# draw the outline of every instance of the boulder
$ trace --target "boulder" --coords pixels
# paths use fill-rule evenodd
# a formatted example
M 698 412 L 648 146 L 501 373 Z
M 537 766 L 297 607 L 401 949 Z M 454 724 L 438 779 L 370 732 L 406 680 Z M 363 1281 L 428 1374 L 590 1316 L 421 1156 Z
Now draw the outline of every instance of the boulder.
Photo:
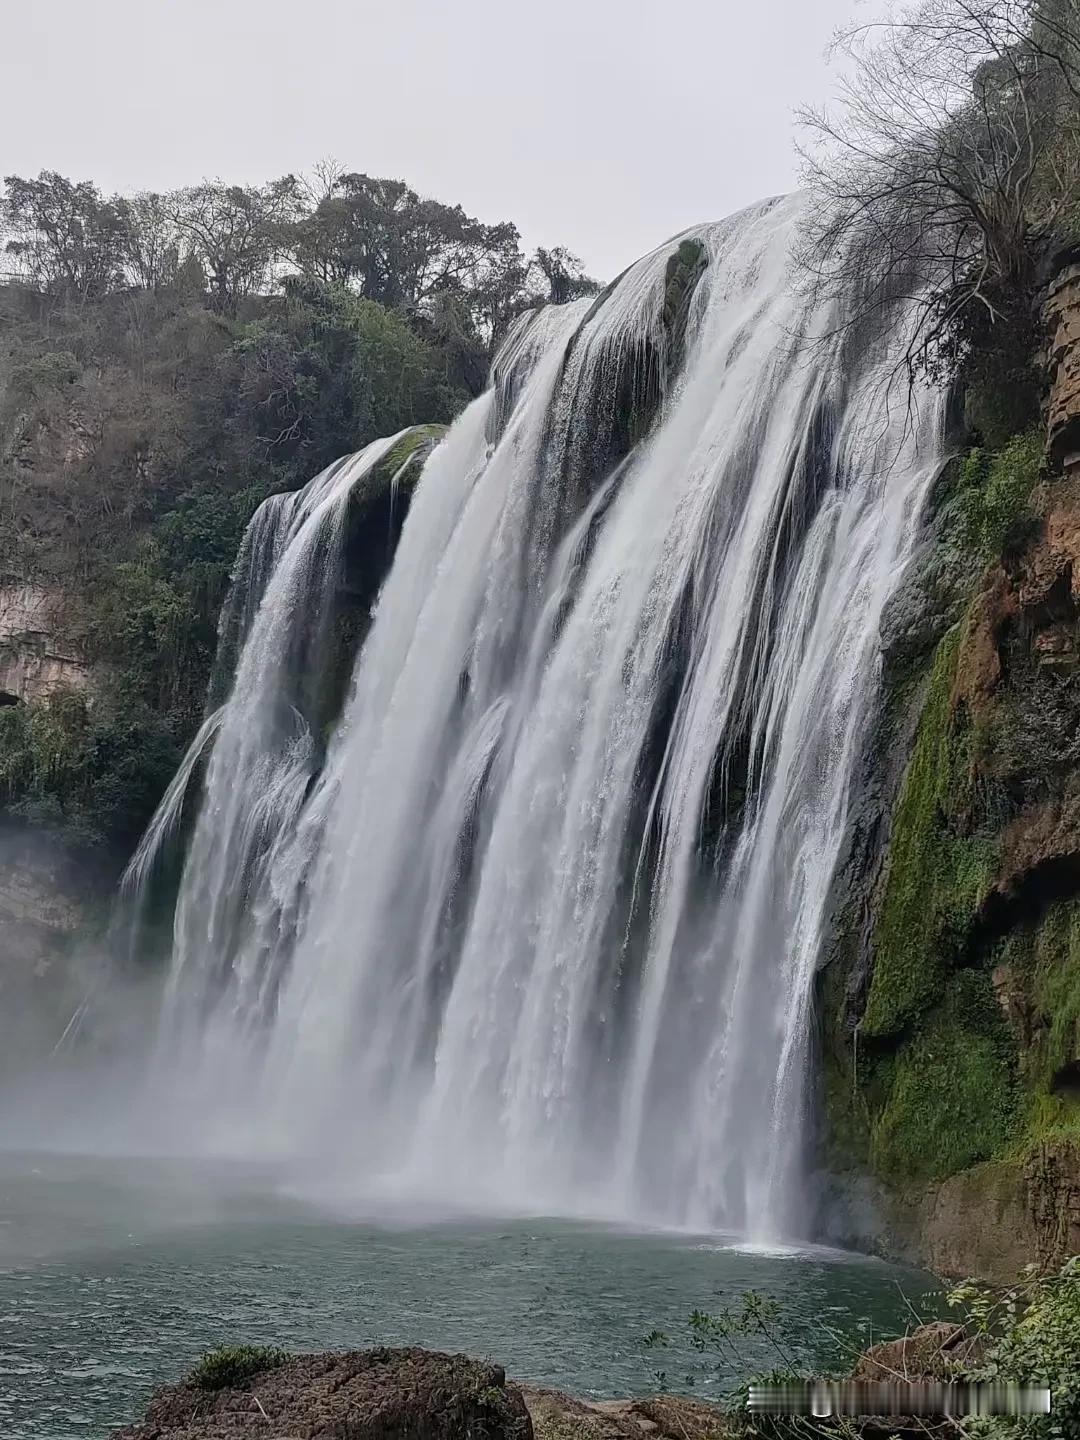
M 287 1440 L 462 1440 L 533 1440 L 532 1424 L 519 1389 L 506 1383 L 503 1368 L 464 1357 L 408 1348 L 288 1356 L 245 1349 L 221 1354 L 239 1356 L 242 1363 L 231 1368 L 211 1355 L 182 1383 L 164 1388 L 152 1398 L 142 1422 L 114 1433 L 114 1440 L 239 1440 L 246 1436 Z M 259 1369 L 245 1362 L 262 1354 L 264 1358 Z
M 852 1380 L 862 1382 L 949 1380 L 959 1371 L 978 1362 L 983 1343 L 976 1337 L 970 1336 L 963 1325 L 947 1321 L 939 1321 L 919 1326 L 908 1335 L 872 1346 L 860 1356 L 852 1373 Z
M 521 1390 L 530 1414 L 536 1440 L 712 1440 L 731 1430 L 732 1426 L 717 1406 L 678 1395 L 661 1395 L 629 1400 L 586 1401 L 576 1399 L 556 1390 L 523 1385 Z

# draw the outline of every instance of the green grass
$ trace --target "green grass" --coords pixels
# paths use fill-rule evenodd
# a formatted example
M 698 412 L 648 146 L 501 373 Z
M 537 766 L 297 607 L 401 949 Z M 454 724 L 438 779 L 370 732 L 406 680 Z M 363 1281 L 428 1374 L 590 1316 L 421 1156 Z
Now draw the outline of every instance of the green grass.
M 215 1391 L 237 1386 L 256 1375 L 285 1363 L 290 1357 L 288 1352 L 274 1347 L 250 1345 L 222 1346 L 203 1355 L 190 1374 L 189 1382 L 206 1391 Z

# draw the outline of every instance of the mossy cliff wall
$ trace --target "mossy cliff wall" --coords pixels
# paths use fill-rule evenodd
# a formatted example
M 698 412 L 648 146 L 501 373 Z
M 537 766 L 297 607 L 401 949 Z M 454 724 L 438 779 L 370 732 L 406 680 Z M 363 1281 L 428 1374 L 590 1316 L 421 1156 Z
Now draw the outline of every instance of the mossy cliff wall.
M 867 755 L 867 796 L 840 884 L 835 937 L 820 983 L 825 1167 L 844 1179 L 830 1206 L 834 1232 L 951 1274 L 1011 1275 L 1029 1261 L 1049 1266 L 1080 1247 L 1080 475 L 1062 438 L 1080 407 L 1080 389 L 1064 392 L 1080 357 L 1059 345 L 1052 355 L 1050 427 L 1014 437 L 991 454 L 973 448 L 949 465 L 936 488 L 925 544 L 884 626 L 885 699 Z M 1080 312 L 1080 268 L 1052 291 L 1051 328 L 1070 303 Z M 871 1191 L 877 1231 L 835 1198 Z

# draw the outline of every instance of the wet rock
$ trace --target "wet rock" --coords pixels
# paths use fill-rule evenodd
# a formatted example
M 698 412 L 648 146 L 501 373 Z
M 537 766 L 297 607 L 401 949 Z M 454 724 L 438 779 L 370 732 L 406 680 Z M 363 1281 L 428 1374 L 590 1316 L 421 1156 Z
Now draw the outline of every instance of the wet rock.
M 1043 498 L 1044 510 L 1040 536 L 1019 559 L 1018 596 L 1020 605 L 1038 620 L 1070 614 L 1074 605 L 1080 600 L 1080 475 L 1046 487 Z
M 951 700 L 952 710 L 962 703 L 976 716 L 985 706 L 1000 682 L 1003 673 L 1000 649 L 1000 638 L 1004 628 L 1016 615 L 1018 606 L 1012 582 L 1000 565 L 988 571 L 981 589 L 969 612 L 958 656 L 957 670 Z
M 953 1279 L 973 1275 L 992 1283 L 1011 1283 L 1037 1253 L 1036 1228 L 1030 1212 L 1029 1192 L 1020 1165 L 1011 1160 L 985 1162 L 959 1173 L 931 1188 L 919 1202 L 917 1258 L 936 1273 Z
M 975 574 L 976 565 L 962 548 L 951 543 L 941 534 L 942 526 L 935 525 L 917 550 L 902 582 L 887 603 L 881 619 L 881 644 L 887 679 L 929 654 L 944 634 L 960 617 Z
M 383 1349 L 293 1356 L 215 1390 L 200 1382 L 198 1371 L 185 1381 L 157 1392 L 142 1422 L 115 1433 L 114 1440 L 238 1440 L 245 1436 L 294 1440 L 422 1440 L 533 1440 L 532 1424 L 519 1389 L 506 1383 L 503 1369 L 459 1355 L 447 1355 L 415 1348 Z

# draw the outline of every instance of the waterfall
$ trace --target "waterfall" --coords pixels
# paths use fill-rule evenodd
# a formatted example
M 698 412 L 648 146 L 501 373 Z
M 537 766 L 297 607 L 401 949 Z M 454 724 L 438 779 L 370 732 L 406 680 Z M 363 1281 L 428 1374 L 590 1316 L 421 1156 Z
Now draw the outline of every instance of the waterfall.
M 215 1098 L 203 1138 L 293 1158 L 358 1189 L 778 1236 L 803 1236 L 810 1223 L 802 1180 L 807 1127 L 810 1008 L 828 901 L 877 682 L 879 617 L 915 542 L 923 495 L 940 459 L 941 400 L 894 377 L 901 314 L 888 326 L 844 327 L 843 305 L 799 293 L 790 277 L 805 201 L 793 196 L 696 230 L 637 262 L 603 296 L 523 316 L 501 348 L 490 389 L 467 409 L 426 461 L 336 722 L 317 734 L 315 715 L 347 495 L 399 437 L 343 462 L 254 522 L 228 615 L 233 648 L 183 872 L 156 1071 Z

